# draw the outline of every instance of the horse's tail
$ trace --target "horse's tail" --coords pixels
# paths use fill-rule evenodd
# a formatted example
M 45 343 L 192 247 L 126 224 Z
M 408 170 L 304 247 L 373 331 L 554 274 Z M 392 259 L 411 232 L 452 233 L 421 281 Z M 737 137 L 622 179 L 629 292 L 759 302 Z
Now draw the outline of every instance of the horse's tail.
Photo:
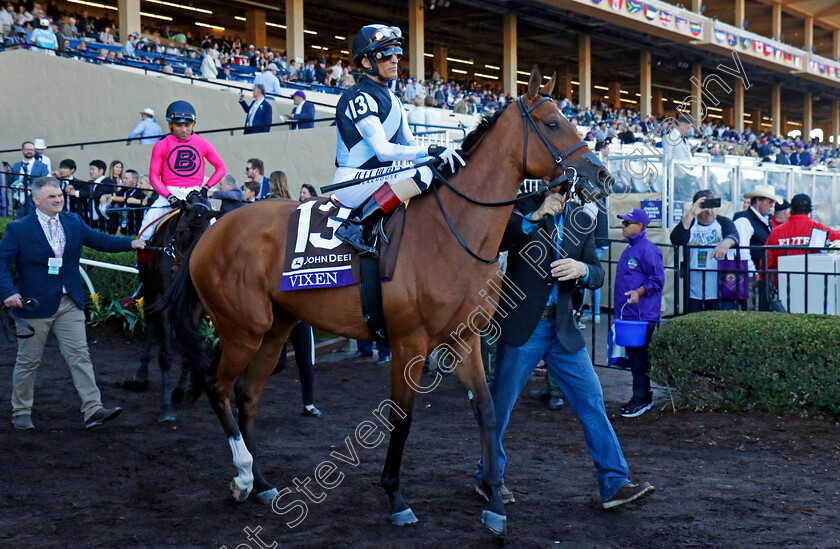
M 200 332 L 197 325 L 201 317 L 202 307 L 190 273 L 190 259 L 197 240 L 187 249 L 181 268 L 161 298 L 150 306 L 150 313 L 164 314 L 168 318 L 184 360 L 189 366 L 191 373 L 191 385 L 186 395 L 179 391 L 173 391 L 172 400 L 175 405 L 185 407 L 193 405 L 206 387 L 209 364 L 207 359 L 205 339 Z

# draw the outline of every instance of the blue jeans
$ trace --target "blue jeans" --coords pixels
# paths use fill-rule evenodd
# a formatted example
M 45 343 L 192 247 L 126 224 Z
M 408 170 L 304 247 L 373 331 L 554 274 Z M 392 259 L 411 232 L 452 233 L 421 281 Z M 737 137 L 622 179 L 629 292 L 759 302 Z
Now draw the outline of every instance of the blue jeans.
M 357 340 L 357 350 L 367 355 L 372 355 L 373 351 L 373 341 Z M 389 344 L 382 344 L 377 342 L 376 347 L 380 358 L 384 356 L 391 356 L 391 351 Z
M 575 353 L 570 353 L 563 348 L 556 335 L 555 321 L 541 321 L 529 340 L 523 346 L 515 347 L 499 343 L 496 371 L 491 391 L 495 406 L 500 453 L 499 458 L 500 472 L 503 479 L 506 456 L 502 441 L 515 401 L 541 358 L 554 374 L 569 404 L 582 423 L 586 442 L 595 465 L 601 500 L 607 500 L 628 482 L 629 471 L 618 440 L 606 414 L 601 386 L 585 347 Z M 481 482 L 481 460 L 475 477 Z

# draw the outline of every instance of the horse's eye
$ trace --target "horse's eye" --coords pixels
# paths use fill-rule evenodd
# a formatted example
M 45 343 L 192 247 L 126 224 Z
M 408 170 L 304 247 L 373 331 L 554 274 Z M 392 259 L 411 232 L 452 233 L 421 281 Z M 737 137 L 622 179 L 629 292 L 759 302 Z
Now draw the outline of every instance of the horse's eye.
M 548 128 L 552 130 L 557 129 L 559 125 L 558 124 L 556 121 L 550 121 L 545 124 L 547 128 Z

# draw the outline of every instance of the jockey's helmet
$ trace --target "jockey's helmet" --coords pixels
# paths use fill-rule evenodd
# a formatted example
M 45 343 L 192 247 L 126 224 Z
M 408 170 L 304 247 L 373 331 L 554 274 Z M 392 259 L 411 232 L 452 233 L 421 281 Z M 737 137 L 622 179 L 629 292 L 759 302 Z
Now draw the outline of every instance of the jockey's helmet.
M 375 61 L 386 59 L 395 54 L 402 55 L 402 45 L 404 38 L 401 31 L 398 27 L 381 24 L 371 24 L 363 27 L 356 35 L 353 42 L 353 57 L 355 65 L 366 73 L 376 77 L 380 75 Z M 367 69 L 361 64 L 363 57 L 369 57 L 372 69 Z

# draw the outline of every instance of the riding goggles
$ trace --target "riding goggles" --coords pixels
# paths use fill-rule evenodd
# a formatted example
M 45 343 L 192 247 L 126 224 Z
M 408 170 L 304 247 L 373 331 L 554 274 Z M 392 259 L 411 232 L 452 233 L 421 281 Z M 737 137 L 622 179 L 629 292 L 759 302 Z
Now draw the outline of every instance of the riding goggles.
M 397 46 L 393 46 L 374 52 L 374 58 L 378 61 L 384 61 L 390 59 L 391 55 L 396 55 L 398 62 L 402 57 L 403 51 L 401 47 Z
M 196 122 L 196 116 L 191 113 L 173 113 L 169 116 L 166 117 L 167 121 L 172 122 L 180 123 L 187 122 Z
M 393 27 L 383 27 L 378 29 L 369 40 L 368 45 L 373 44 L 394 38 L 402 38 L 402 33 L 400 28 L 392 26 Z

